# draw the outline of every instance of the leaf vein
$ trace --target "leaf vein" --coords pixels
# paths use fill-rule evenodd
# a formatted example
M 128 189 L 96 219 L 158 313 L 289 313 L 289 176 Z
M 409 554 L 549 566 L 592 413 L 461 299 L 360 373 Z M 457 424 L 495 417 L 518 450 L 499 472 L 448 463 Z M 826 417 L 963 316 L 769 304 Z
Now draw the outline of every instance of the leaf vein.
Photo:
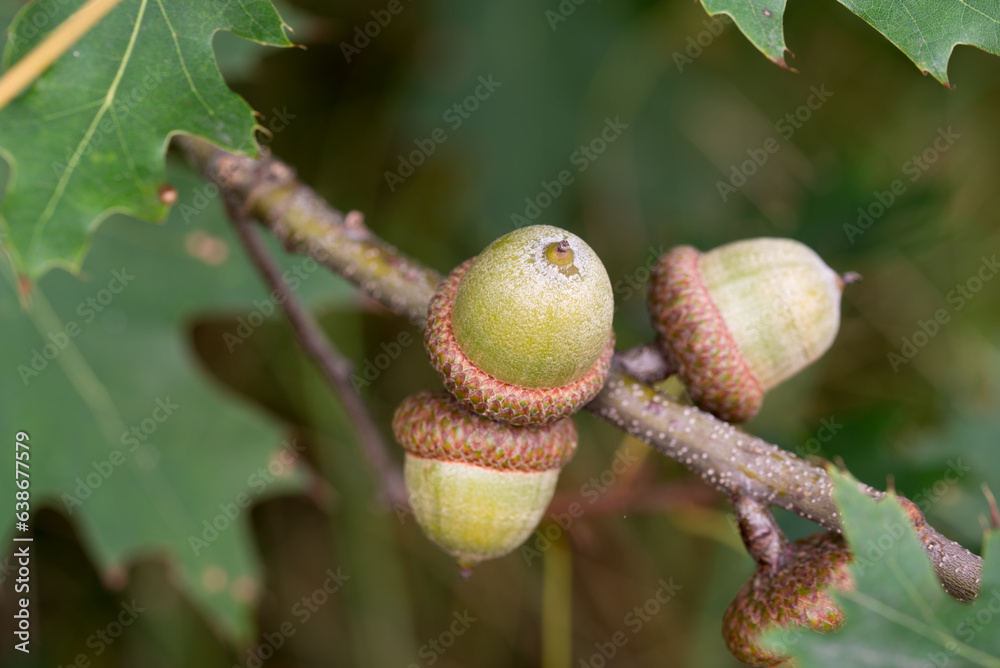
M 142 0 L 129 41 L 118 68 L 100 107 L 68 162 L 52 194 L 37 221 L 32 234 L 31 245 L 36 241 L 50 219 L 59 203 L 71 178 L 96 130 L 98 124 L 112 104 L 124 73 L 131 59 L 145 11 L 148 0 Z
M 177 38 L 177 32 L 175 31 L 161 0 L 156 0 L 167 26 L 168 30 L 177 53 L 178 60 L 185 77 L 191 90 L 208 115 L 214 118 L 216 115 L 214 110 L 205 100 L 196 86 L 189 71 Z

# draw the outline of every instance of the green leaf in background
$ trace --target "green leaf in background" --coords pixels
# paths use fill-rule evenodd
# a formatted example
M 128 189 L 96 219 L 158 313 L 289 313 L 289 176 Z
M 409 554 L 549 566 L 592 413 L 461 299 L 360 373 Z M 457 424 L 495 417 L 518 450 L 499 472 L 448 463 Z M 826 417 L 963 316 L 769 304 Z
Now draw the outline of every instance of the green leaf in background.
M 907 0 L 903 2 L 881 2 L 877 0 L 839 0 L 842 4 L 877 30 L 903 52 L 924 72 L 929 74 L 948 86 L 947 65 L 953 50 L 959 44 L 971 45 L 1000 56 L 1000 4 L 993 0 L 977 0 L 953 2 L 946 0 Z M 781 0 L 701 0 L 709 15 L 728 14 L 748 39 L 771 60 L 783 67 L 788 67 L 783 57 L 786 49 L 782 27 L 785 2 Z
M 954 47 L 960 44 L 972 45 L 994 54 L 1000 54 L 1000 4 L 994 0 L 907 0 L 903 2 L 880 2 L 876 0 L 838 0 L 845 6 L 880 32 L 904 53 L 923 71 L 930 74 L 943 84 L 948 84 L 947 66 Z
M 78 270 L 91 232 L 111 212 L 126 212 L 148 220 L 161 220 L 168 209 L 157 194 L 165 182 L 164 152 L 171 133 L 182 132 L 201 136 L 232 150 L 256 155 L 253 112 L 246 102 L 226 87 L 213 56 L 212 36 L 222 29 L 244 38 L 276 46 L 289 46 L 280 17 L 269 0 L 222 1 L 218 0 L 125 0 L 75 45 L 18 98 L 0 112 L 0 151 L 12 170 L 0 215 L 4 246 L 19 273 L 35 278 L 53 265 Z M 30 4 L 11 24 L 4 56 L 5 69 L 17 62 L 83 2 L 49 0 Z
M 249 536 L 250 504 L 301 485 L 304 465 L 296 447 L 272 418 L 213 382 L 190 348 L 187 324 L 199 316 L 232 313 L 234 325 L 219 334 L 221 355 L 236 354 L 260 336 L 265 317 L 278 318 L 280 314 L 243 252 L 211 192 L 193 173 L 171 170 L 181 203 L 202 207 L 188 223 L 177 206 L 164 226 L 139 225 L 119 215 L 101 227 L 79 277 L 60 271 L 49 272 L 35 287 L 30 313 L 22 310 L 8 270 L 0 281 L 0 369 L 0 422 L 9 438 L 20 429 L 30 433 L 32 511 L 47 503 L 67 515 L 79 530 L 102 576 L 122 571 L 137 555 L 163 557 L 176 570 L 185 590 L 217 627 L 245 641 L 250 635 L 252 606 L 261 587 L 258 559 Z M 297 257 L 281 257 L 289 287 L 309 303 L 352 300 L 355 292 L 342 280 Z M 14 498 L 14 475 L 0 479 L 0 496 Z M 0 531 L 9 543 L 14 517 L 4 516 Z
M 782 67 L 787 67 L 785 55 L 786 48 L 783 31 L 783 23 L 785 0 L 702 0 L 702 4 L 711 16 L 722 14 L 729 15 L 752 44 L 770 59 Z
M 835 498 L 843 519 L 846 537 L 856 557 L 851 569 L 857 584 L 856 591 L 834 594 L 846 616 L 845 626 L 831 634 L 773 631 L 766 638 L 771 647 L 796 657 L 803 668 L 837 665 L 859 667 L 911 666 L 915 667 L 974 666 L 1000 668 L 1000 531 L 991 531 L 984 540 L 984 565 L 979 596 L 973 603 L 960 603 L 950 597 L 942 588 L 904 510 L 889 497 L 878 503 L 859 490 L 852 476 L 831 471 L 835 484 Z

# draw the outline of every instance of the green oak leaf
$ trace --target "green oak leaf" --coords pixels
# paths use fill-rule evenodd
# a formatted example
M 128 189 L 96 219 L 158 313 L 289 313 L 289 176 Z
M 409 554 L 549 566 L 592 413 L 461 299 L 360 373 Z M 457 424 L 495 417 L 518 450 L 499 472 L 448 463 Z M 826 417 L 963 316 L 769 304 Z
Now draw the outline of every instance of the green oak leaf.
M 702 0 L 702 4 L 711 16 L 723 14 L 729 16 L 756 48 L 778 65 L 786 68 L 785 55 L 786 47 L 783 30 L 783 17 L 786 0 Z
M 113 216 L 94 235 L 93 246 L 77 277 L 60 270 L 47 273 L 33 288 L 30 307 L 22 308 L 9 270 L 0 275 L 0 369 L 0 417 L 7 454 L 0 463 L 0 495 L 12 505 L 0 521 L 0 536 L 8 546 L 14 526 L 14 434 L 23 430 L 30 435 L 31 511 L 46 503 L 69 516 L 102 575 L 122 574 L 138 556 L 157 555 L 175 570 L 185 592 L 227 635 L 247 641 L 252 628 L 254 601 L 262 588 L 260 566 L 250 533 L 250 503 L 301 488 L 307 469 L 288 431 L 279 422 L 214 381 L 193 352 L 188 328 L 197 318 L 222 312 L 235 322 L 217 338 L 219 354 L 232 358 L 263 335 L 265 315 L 276 321 L 281 315 L 222 214 L 217 191 L 189 172 L 170 169 L 180 203 L 201 202 L 198 213 L 178 205 L 163 226 L 137 225 L 125 216 Z M 348 303 L 355 295 L 346 282 L 300 257 L 283 256 L 278 250 L 287 284 L 308 304 Z M 274 392 L 292 392 L 276 380 Z
M 993 0 L 905 0 L 901 2 L 884 2 L 877 0 L 839 0 L 842 4 L 877 30 L 897 47 L 921 69 L 948 86 L 947 66 L 952 52 L 958 44 L 971 45 L 1000 56 L 1000 4 Z M 784 57 L 786 49 L 782 27 L 785 4 L 784 0 L 701 0 L 710 15 L 726 14 L 730 16 L 748 39 L 770 59 L 783 67 L 787 67 Z
M 905 512 L 891 495 L 879 503 L 859 490 L 855 478 L 831 470 L 835 485 L 835 498 L 855 560 L 851 567 L 857 586 L 855 591 L 833 593 L 847 618 L 843 628 L 828 634 L 800 631 L 771 631 L 763 640 L 773 650 L 796 657 L 801 668 L 840 666 L 883 668 L 888 666 L 954 668 L 972 666 L 1000 668 L 1000 531 L 988 532 L 984 542 L 984 563 L 979 597 L 972 603 L 957 602 L 943 590 Z
M 838 0 L 845 6 L 881 33 L 917 65 L 923 71 L 930 74 L 941 83 L 948 84 L 947 65 L 955 45 L 964 44 L 975 46 L 994 54 L 1000 54 L 1000 4 L 994 0 L 909 0 L 901 2 L 880 2 L 876 0 Z
M 162 221 L 168 207 L 159 198 L 159 188 L 165 184 L 164 154 L 171 134 L 181 132 L 204 137 L 231 150 L 256 156 L 253 110 L 226 86 L 213 55 L 212 36 L 221 29 L 253 41 L 276 46 L 289 46 L 282 21 L 270 0 L 124 0 L 23 93 L 0 112 L 0 153 L 12 168 L 0 215 L 3 244 L 17 272 L 35 278 L 54 265 L 78 271 L 92 230 L 112 212 L 124 212 L 153 221 Z M 17 62 L 78 7 L 84 0 L 39 0 L 28 5 L 11 23 L 3 61 L 5 69 Z

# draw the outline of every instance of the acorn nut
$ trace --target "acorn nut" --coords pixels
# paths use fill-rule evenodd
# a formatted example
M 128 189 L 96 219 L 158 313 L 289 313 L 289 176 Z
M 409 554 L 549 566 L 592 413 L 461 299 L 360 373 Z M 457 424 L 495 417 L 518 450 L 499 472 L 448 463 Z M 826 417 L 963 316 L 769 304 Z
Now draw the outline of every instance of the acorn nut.
M 537 225 L 520 228 L 494 241 L 479 255 L 458 266 L 439 287 L 430 305 L 425 341 L 432 363 L 450 392 L 479 415 L 516 424 L 544 424 L 576 412 L 598 392 L 606 380 L 614 350 L 612 285 L 598 256 L 580 237 L 552 226 Z
M 723 620 L 723 635 L 727 646 L 736 658 L 752 666 L 775 666 L 790 658 L 760 644 L 761 635 L 774 628 L 788 629 L 803 628 L 820 632 L 833 632 L 844 623 L 844 614 L 830 595 L 830 590 L 849 591 L 856 587 L 848 567 L 853 557 L 842 535 L 831 532 L 820 532 L 786 545 L 778 560 L 772 564 L 759 564 L 755 573 L 738 593 L 725 612 Z
M 418 523 L 429 538 L 458 560 L 464 571 L 484 560 L 500 557 L 516 549 L 536 528 L 552 498 L 560 470 L 573 457 L 577 442 L 577 428 L 570 417 L 546 425 L 518 426 L 490 420 L 473 413 L 446 392 L 421 392 L 406 399 L 396 410 L 392 424 L 395 438 L 406 451 L 404 475 L 410 503 Z
M 830 347 L 839 329 L 841 296 L 845 283 L 861 278 L 854 274 L 839 277 L 811 248 L 791 239 L 760 238 L 729 243 L 703 254 L 691 246 L 677 246 L 659 258 L 651 273 L 649 308 L 662 352 L 676 370 L 697 405 L 723 419 L 735 423 L 747 421 L 758 412 L 765 392 L 815 361 Z

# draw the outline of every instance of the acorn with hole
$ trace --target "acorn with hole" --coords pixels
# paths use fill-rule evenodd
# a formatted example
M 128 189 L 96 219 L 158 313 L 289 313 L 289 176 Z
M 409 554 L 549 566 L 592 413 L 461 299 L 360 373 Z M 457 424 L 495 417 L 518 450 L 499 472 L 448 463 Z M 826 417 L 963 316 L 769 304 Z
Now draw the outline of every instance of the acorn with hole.
M 608 375 L 614 348 L 612 318 L 614 309 L 612 287 L 605 268 L 596 253 L 579 237 L 557 227 L 538 225 L 518 229 L 494 241 L 482 253 L 457 267 L 440 285 L 431 302 L 425 340 L 432 364 L 446 387 L 460 402 L 482 416 L 521 425 L 549 423 L 576 412 L 600 390 Z

